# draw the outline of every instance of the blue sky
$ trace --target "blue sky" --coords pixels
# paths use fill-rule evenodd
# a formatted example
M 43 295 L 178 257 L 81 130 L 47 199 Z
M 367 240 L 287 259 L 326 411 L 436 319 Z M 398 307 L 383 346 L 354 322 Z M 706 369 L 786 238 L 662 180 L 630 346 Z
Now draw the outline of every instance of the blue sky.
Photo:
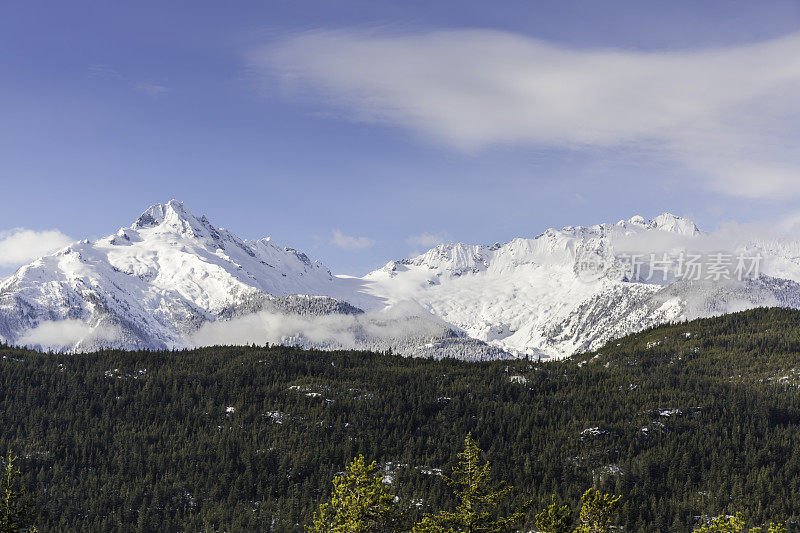
M 246 239 L 272 235 L 279 242 L 305 251 L 339 273 L 360 274 L 442 240 L 488 243 L 537 234 L 548 227 L 614 221 L 637 214 L 651 217 L 665 211 L 692 217 L 702 228 L 792 215 L 800 189 L 799 127 L 800 4 L 796 2 L 463 2 L 297 1 L 287 2 L 2 2 L 0 11 L 0 255 L 0 276 L 38 249 L 30 241 L 53 247 L 66 238 L 96 238 L 129 224 L 149 205 L 175 198 Z

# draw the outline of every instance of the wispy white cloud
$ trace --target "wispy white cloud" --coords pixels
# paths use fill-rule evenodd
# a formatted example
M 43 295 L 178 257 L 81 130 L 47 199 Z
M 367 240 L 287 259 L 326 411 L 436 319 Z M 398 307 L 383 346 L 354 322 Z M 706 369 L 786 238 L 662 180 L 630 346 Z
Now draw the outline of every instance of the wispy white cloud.
M 169 93 L 172 90 L 164 84 L 152 81 L 138 81 L 130 79 L 117 70 L 107 65 L 101 64 L 93 64 L 88 67 L 87 72 L 88 77 L 97 80 L 106 80 L 119 83 L 133 89 L 134 90 L 152 97 L 159 97 Z
M 134 89 L 138 91 L 153 97 L 157 97 L 162 96 L 170 92 L 169 88 L 161 84 L 153 82 L 143 82 L 137 84 Z
M 406 244 L 427 248 L 431 248 L 445 242 L 446 240 L 446 236 L 442 234 L 435 234 L 424 232 L 422 234 L 410 236 L 406 238 Z
M 331 243 L 341 248 L 349 250 L 356 250 L 366 248 L 374 245 L 374 241 L 372 239 L 365 237 L 356 237 L 345 235 L 338 229 L 333 231 Z
M 707 186 L 724 193 L 749 197 L 779 197 L 800 194 L 800 153 L 796 149 L 800 111 L 800 33 L 760 43 L 701 50 L 636 51 L 613 49 L 575 49 L 506 32 L 479 30 L 453 30 L 399 35 L 378 32 L 326 31 L 295 34 L 251 53 L 251 66 L 269 76 L 279 75 L 296 94 L 321 99 L 353 119 L 401 125 L 461 149 L 472 150 L 494 145 L 511 144 L 573 149 L 624 149 L 683 164 L 692 174 L 705 177 Z
M 37 258 L 55 251 L 73 242 L 71 238 L 57 230 L 36 231 L 23 228 L 17 228 L 7 231 L 0 231 L 0 267 L 13 267 L 20 266 Z
M 88 72 L 88 77 L 96 79 L 111 79 L 118 80 L 122 79 L 122 75 L 116 70 L 106 65 L 100 64 L 89 65 Z
M 444 233 L 440 234 L 435 234 L 424 232 L 418 235 L 409 236 L 405 240 L 407 244 L 416 247 L 409 252 L 409 257 L 415 257 L 420 255 L 426 251 L 447 241 L 447 237 Z

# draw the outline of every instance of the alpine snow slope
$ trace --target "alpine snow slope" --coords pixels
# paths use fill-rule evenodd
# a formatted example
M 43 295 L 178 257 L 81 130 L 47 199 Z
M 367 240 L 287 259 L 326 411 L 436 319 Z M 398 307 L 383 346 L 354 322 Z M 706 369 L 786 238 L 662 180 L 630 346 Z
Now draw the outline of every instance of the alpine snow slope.
M 0 341 L 43 349 L 85 351 L 101 348 L 154 349 L 190 347 L 203 344 L 284 343 L 306 347 L 392 349 L 411 355 L 444 356 L 490 359 L 506 356 L 502 350 L 468 337 L 420 308 L 407 305 L 380 306 L 381 299 L 363 291 L 364 281 L 335 277 L 324 265 L 291 248 L 282 248 L 269 238 L 247 242 L 193 214 L 181 203 L 174 200 L 148 208 L 132 225 L 95 242 L 81 241 L 33 262 L 0 283 Z M 367 314 L 347 301 L 366 304 L 375 310 Z
M 362 278 L 335 276 L 322 264 L 293 249 L 281 247 L 269 238 L 247 242 L 193 214 L 175 200 L 149 208 L 130 226 L 100 240 L 79 242 L 35 261 L 0 282 L 0 340 L 46 349 L 82 351 L 100 348 L 175 348 L 218 344 L 283 343 L 307 347 L 394 350 L 407 355 L 462 358 L 476 360 L 518 356 L 561 358 L 661 322 L 709 316 L 759 306 L 800 307 L 800 241 L 752 239 L 732 243 L 702 232 L 690 221 L 666 213 L 649 222 L 638 216 L 615 224 L 549 229 L 537 237 L 490 245 L 443 244 L 417 257 L 392 262 Z M 680 259 L 687 252 L 709 254 L 724 250 L 734 256 L 759 257 L 758 269 L 747 276 L 716 276 L 688 277 Z M 630 257 L 652 254 L 668 267 L 631 269 Z
M 614 224 L 550 229 L 532 239 L 515 239 L 508 243 L 489 246 L 443 244 L 417 257 L 388 263 L 385 267 L 366 275 L 369 289 L 391 303 L 411 299 L 430 312 L 475 338 L 513 354 L 547 358 L 562 358 L 583 350 L 594 349 L 613 339 L 665 322 L 711 316 L 762 306 L 800 307 L 800 242 L 756 239 L 740 242 L 701 232 L 692 221 L 665 213 L 648 222 L 639 216 Z M 700 276 L 682 274 L 681 257 L 700 256 Z M 720 276 L 709 275 L 709 263 L 720 252 L 730 263 Z M 738 256 L 749 266 L 758 265 L 750 275 L 736 275 Z M 650 269 L 651 257 L 668 265 Z

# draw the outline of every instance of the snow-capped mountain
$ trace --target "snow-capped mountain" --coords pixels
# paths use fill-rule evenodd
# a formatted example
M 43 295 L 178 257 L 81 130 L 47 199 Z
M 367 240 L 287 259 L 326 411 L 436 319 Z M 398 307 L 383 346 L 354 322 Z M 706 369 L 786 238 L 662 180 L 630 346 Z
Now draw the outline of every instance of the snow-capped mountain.
M 694 318 L 765 305 L 800 306 L 800 242 L 777 239 L 725 239 L 700 231 L 692 221 L 665 213 L 649 222 L 639 216 L 613 224 L 550 229 L 535 237 L 490 245 L 444 244 L 414 258 L 394 261 L 362 278 L 335 276 L 322 264 L 293 249 L 280 247 L 270 238 L 247 242 L 195 215 L 175 200 L 149 208 L 130 226 L 95 242 L 81 241 L 23 267 L 0 283 L 0 339 L 11 343 L 58 349 L 85 350 L 101 347 L 138 348 L 176 348 L 210 344 L 279 342 L 309 347 L 393 350 L 409 355 L 482 359 L 522 355 L 558 358 L 598 346 L 611 339 L 666 321 Z M 742 261 L 758 258 L 757 268 L 744 271 Z M 719 275 L 722 255 L 728 270 Z
M 290 248 L 282 248 L 269 239 L 243 241 L 226 230 L 213 227 L 205 217 L 197 218 L 177 201 L 151 207 L 130 226 L 95 242 L 84 241 L 76 243 L 23 267 L 0 284 L 0 336 L 12 342 L 26 341 L 26 333 L 45 322 L 72 320 L 78 349 L 101 345 L 159 348 L 184 345 L 186 336 L 227 308 L 256 294 L 265 293 L 277 296 L 329 293 L 337 280 L 325 266 Z
M 149 208 L 130 226 L 95 242 L 81 241 L 19 269 L 14 275 L 0 282 L 0 340 L 42 348 L 85 351 L 102 347 L 131 348 L 179 348 L 203 344 L 283 342 L 307 347 L 391 349 L 412 355 L 459 355 L 468 358 L 494 358 L 506 356 L 501 350 L 470 338 L 420 309 L 405 313 L 375 311 L 366 313 L 346 300 L 379 308 L 380 298 L 363 293 L 361 280 L 336 277 L 322 264 L 293 249 L 281 247 L 269 238 L 253 241 L 242 240 L 226 230 L 214 226 L 204 217 L 195 217 L 184 205 L 175 200 Z
M 490 246 L 443 244 L 415 258 L 391 262 L 366 276 L 371 291 L 390 302 L 412 299 L 435 315 L 466 332 L 470 336 L 512 353 L 559 358 L 584 350 L 596 348 L 610 340 L 663 322 L 701 317 L 765 305 L 800 306 L 800 263 L 797 242 L 720 242 L 719 237 L 701 232 L 692 221 L 665 213 L 648 222 L 639 216 L 614 224 L 550 229 L 532 239 L 515 239 L 507 243 Z M 723 248 L 729 271 L 717 279 L 699 270 L 700 278 L 681 273 L 682 259 L 694 259 L 707 269 Z M 738 258 L 758 263 L 758 270 L 747 276 L 735 275 Z

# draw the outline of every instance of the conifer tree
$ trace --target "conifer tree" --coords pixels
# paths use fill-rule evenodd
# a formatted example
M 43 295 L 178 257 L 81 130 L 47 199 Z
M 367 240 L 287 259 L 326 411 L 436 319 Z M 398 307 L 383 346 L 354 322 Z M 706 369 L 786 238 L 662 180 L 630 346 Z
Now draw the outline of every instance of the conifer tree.
M 515 525 L 524 519 L 524 509 L 519 509 L 506 518 L 498 516 L 499 505 L 509 496 L 511 488 L 502 484 L 494 484 L 491 480 L 491 470 L 489 462 L 482 462 L 480 449 L 469 434 L 465 438 L 464 451 L 458 454 L 460 461 L 447 480 L 455 492 L 458 503 L 455 512 L 445 511 L 424 517 L 414 528 L 414 533 L 502 533 L 513 531 Z
M 33 513 L 25 500 L 25 492 L 18 487 L 21 471 L 14 463 L 17 459 L 9 452 L 7 456 L 0 481 L 0 533 L 36 532 Z
M 782 524 L 769 523 L 766 530 L 759 527 L 750 529 L 750 533 L 788 533 L 788 529 Z
M 719 515 L 708 524 L 695 529 L 694 533 L 739 533 L 745 530 L 745 522 L 741 514 L 733 516 Z
M 740 533 L 745 531 L 745 521 L 742 514 L 738 513 L 734 516 L 721 515 L 716 517 L 708 524 L 695 529 L 693 533 Z M 750 529 L 748 533 L 789 533 L 784 525 L 780 524 L 770 523 L 765 530 L 760 527 Z
M 621 503 L 621 496 L 614 496 L 602 493 L 595 489 L 588 489 L 583 495 L 581 499 L 580 524 L 576 529 L 576 533 L 609 533 L 611 530 L 611 523 Z
M 734 516 L 720 515 L 712 519 L 710 523 L 693 529 L 694 533 L 739 533 L 744 531 L 745 525 L 743 517 L 738 513 Z
M 543 533 L 571 533 L 573 530 L 573 515 L 568 505 L 562 505 L 557 501 L 555 496 L 553 496 L 552 503 L 535 517 L 537 530 Z
M 359 456 L 346 467 L 345 473 L 334 478 L 334 489 L 330 503 L 322 504 L 313 519 L 313 525 L 306 529 L 311 533 L 391 533 L 402 529 L 404 518 L 399 509 L 394 497 L 389 491 L 381 476 L 376 461 L 368 464 L 363 456 Z

